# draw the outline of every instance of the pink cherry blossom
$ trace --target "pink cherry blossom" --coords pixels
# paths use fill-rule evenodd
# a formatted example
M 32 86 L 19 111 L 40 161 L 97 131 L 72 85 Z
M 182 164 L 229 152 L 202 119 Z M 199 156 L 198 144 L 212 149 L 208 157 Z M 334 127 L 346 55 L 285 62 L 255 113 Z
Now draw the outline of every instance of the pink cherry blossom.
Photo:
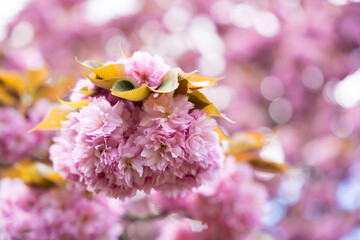
M 166 73 L 170 70 L 169 66 L 165 64 L 162 58 L 158 56 L 152 56 L 148 53 L 139 51 L 133 54 L 131 58 L 127 59 L 125 63 L 125 67 L 126 75 L 132 78 L 140 85 L 145 84 L 155 89 L 162 83 L 162 79 Z
M 61 239 L 100 239 L 118 239 L 123 230 L 123 227 L 120 221 L 124 211 L 121 203 L 113 199 L 109 199 L 102 195 L 88 197 L 84 192 L 75 190 L 70 188 L 64 188 L 48 190 L 44 189 L 33 189 L 27 186 L 19 179 L 9 179 L 5 178 L 0 180 L 0 235 L 4 239 L 23 239 L 30 240 Z
M 161 194 L 156 194 L 154 200 L 161 211 L 167 211 L 176 212 L 191 219 L 198 220 L 207 225 L 207 229 L 205 229 L 200 232 L 194 232 L 187 228 L 184 228 L 182 223 L 179 229 L 173 232 L 174 238 L 167 239 L 180 239 L 176 237 L 180 233 L 192 236 L 188 239 L 245 239 L 260 230 L 261 224 L 261 218 L 263 215 L 263 210 L 267 196 L 265 188 L 254 181 L 252 169 L 246 164 L 238 164 L 232 157 L 227 158 L 225 167 L 220 174 L 220 178 L 216 178 L 195 192 L 189 194 L 184 197 L 168 198 Z

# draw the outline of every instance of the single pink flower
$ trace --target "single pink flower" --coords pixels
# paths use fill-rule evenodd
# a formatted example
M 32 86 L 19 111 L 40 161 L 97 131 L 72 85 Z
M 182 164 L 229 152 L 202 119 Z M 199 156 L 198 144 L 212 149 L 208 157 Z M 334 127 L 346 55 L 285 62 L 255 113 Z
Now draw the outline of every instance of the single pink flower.
M 166 73 L 170 70 L 169 66 L 165 64 L 162 58 L 158 56 L 152 56 L 148 53 L 139 51 L 133 54 L 131 58 L 127 59 L 125 63 L 125 67 L 126 75 L 132 78 L 140 85 L 145 84 L 155 89 L 162 83 L 162 79 Z

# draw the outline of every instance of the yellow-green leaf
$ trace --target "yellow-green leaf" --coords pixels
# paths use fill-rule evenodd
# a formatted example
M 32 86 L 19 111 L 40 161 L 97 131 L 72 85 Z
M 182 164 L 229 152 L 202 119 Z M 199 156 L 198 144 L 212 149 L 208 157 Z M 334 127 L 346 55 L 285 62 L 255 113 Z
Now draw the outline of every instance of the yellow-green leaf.
M 164 77 L 162 84 L 156 89 L 154 89 L 144 84 L 140 87 L 136 88 L 136 83 L 134 79 L 128 78 L 123 78 L 116 82 L 111 90 L 113 95 L 133 101 L 140 101 L 146 98 L 151 92 L 160 93 L 166 93 L 174 91 L 178 88 L 179 84 L 178 78 L 180 70 L 182 69 L 176 68 L 169 71 Z
M 178 88 L 179 84 L 179 79 L 178 77 L 181 70 L 180 68 L 175 68 L 171 70 L 164 76 L 164 79 L 161 85 L 155 90 L 156 89 L 151 89 L 152 92 L 161 93 L 166 93 L 174 91 Z
M 222 77 L 220 78 L 209 78 L 201 75 L 195 74 L 193 75 L 189 78 L 190 83 L 191 82 L 194 83 L 198 82 L 196 83 L 205 83 L 209 85 L 213 85 L 218 81 L 222 79 Z
M 223 114 L 219 112 L 219 111 L 215 106 L 215 105 L 208 100 L 205 96 L 205 95 L 198 91 L 194 91 L 192 92 L 187 94 L 189 97 L 189 101 L 193 103 L 194 103 L 196 109 L 202 109 L 210 115 L 212 116 L 216 116 L 221 117 L 232 123 L 234 123 L 233 121 L 228 118 Z
M 98 78 L 107 79 L 125 77 L 125 72 L 124 65 L 119 63 L 104 65 L 98 62 L 94 61 L 89 61 L 81 62 L 77 61 L 81 64 L 86 67 L 94 73 L 95 73 Z
M 201 75 L 199 75 L 195 74 L 190 77 L 188 81 L 189 83 L 189 87 L 188 85 L 189 90 L 193 91 L 208 87 L 215 85 L 215 83 L 221 79 L 222 78 L 208 78 Z
M 113 89 L 111 89 L 112 94 L 118 97 L 126 99 L 132 101 L 140 101 L 147 97 L 150 93 L 151 92 L 149 87 L 144 84 L 141 87 L 126 91 L 122 92 L 119 92 Z
M 72 102 L 62 101 L 64 100 L 58 99 L 59 102 L 64 105 L 69 107 L 78 108 L 78 109 L 88 105 L 90 102 L 90 100 L 85 99 Z
M 180 68 L 179 77 L 179 79 L 182 80 L 188 80 L 194 76 L 194 73 L 195 75 L 198 71 L 199 70 L 192 71 L 194 72 L 187 73 L 183 72 Z
M 61 122 L 67 120 L 67 114 L 71 112 L 76 110 L 76 108 L 70 108 L 65 106 L 61 104 L 58 104 L 53 107 L 48 113 L 42 121 L 35 127 L 28 132 L 32 132 L 36 130 L 54 130 L 58 129 L 62 127 Z
M 101 63 L 96 61 L 86 61 L 82 62 L 78 61 L 77 57 L 76 60 L 77 61 L 84 66 L 91 70 L 92 69 L 99 68 L 105 66 Z
M 112 89 L 119 92 L 129 91 L 139 87 L 137 82 L 134 79 L 126 77 L 122 77 L 124 78 L 118 78 L 116 82 L 113 86 Z
M 154 89 L 144 84 L 138 89 L 135 84 L 136 83 L 119 81 L 115 84 L 113 86 L 111 90 L 113 95 L 133 101 L 140 101 L 147 97 L 151 92 L 158 93 L 164 93 L 175 92 L 175 94 L 185 94 L 189 91 L 189 87 L 191 87 L 191 92 L 195 87 L 196 89 L 206 87 L 210 82 L 214 82 L 214 79 L 207 80 L 208 83 L 202 84 L 204 85 L 200 87 L 201 81 L 207 78 L 201 76 L 194 78 L 196 83 L 200 86 L 194 86 L 188 81 L 195 75 L 196 71 L 189 73 L 185 73 L 179 68 L 174 68 L 169 71 L 163 78 L 162 84 L 156 89 Z M 207 102 L 201 109 L 212 103 Z M 98 82 L 94 84 L 99 86 L 99 82 L 103 80 L 98 80 Z M 210 105 L 209 109 L 213 111 Z M 124 78 L 119 80 L 125 80 Z M 222 114 L 221 117 L 225 117 Z M 91 79 L 91 77 L 87 76 L 88 77 Z
M 82 74 L 87 77 L 93 84 L 101 88 L 108 89 L 108 90 L 112 88 L 115 83 L 119 80 L 119 78 L 103 79 L 94 78 L 84 73 Z
M 194 74 L 198 71 L 194 71 L 190 73 L 185 73 L 181 70 L 179 73 L 179 84 L 180 84 L 176 91 L 176 94 L 183 94 L 194 91 L 202 89 L 208 87 L 216 85 L 215 83 L 221 79 L 222 78 L 209 78 L 196 74 Z

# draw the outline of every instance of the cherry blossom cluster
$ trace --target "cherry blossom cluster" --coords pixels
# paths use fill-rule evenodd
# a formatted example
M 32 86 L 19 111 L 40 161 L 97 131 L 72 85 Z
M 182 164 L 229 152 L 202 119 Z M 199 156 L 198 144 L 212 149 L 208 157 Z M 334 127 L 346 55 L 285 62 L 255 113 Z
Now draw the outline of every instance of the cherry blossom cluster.
M 119 220 L 124 211 L 120 202 L 107 198 L 103 195 L 89 196 L 82 192 L 74 189 L 54 188 L 50 190 L 38 188 L 31 188 L 26 185 L 19 179 L 12 179 L 4 178 L 0 180 L 0 239 L 27 239 L 31 240 L 60 239 L 100 239 L 115 240 L 119 238 L 123 230 L 123 226 Z
M 218 135 L 214 130 L 217 126 L 215 120 L 209 118 L 207 113 L 201 109 L 196 109 L 194 105 L 185 94 L 163 93 L 152 93 L 141 102 L 133 102 L 113 96 L 109 90 L 101 89 L 98 93 L 89 97 L 75 92 L 70 100 L 89 99 L 90 103 L 76 112 L 72 112 L 67 115 L 68 120 L 62 122 L 60 133 L 54 140 L 55 144 L 50 147 L 50 156 L 55 168 L 66 178 L 84 184 L 90 192 L 106 192 L 108 196 L 122 198 L 135 195 L 137 190 L 143 190 L 147 192 L 152 189 L 159 190 L 169 195 L 176 196 L 199 186 L 204 180 L 212 177 L 216 172 L 224 159 L 224 155 L 219 143 Z M 159 57 L 150 55 L 144 52 L 135 52 L 131 58 L 123 60 L 127 77 L 134 79 L 140 85 L 145 84 L 155 89 L 161 84 L 165 75 L 171 68 Z M 81 80 L 75 89 L 80 89 L 86 86 L 90 89 L 98 88 L 89 81 Z
M 170 221 L 167 227 L 163 227 L 159 239 L 255 239 L 254 233 L 262 226 L 261 219 L 264 213 L 263 209 L 267 196 L 267 192 L 264 186 L 254 181 L 252 168 L 246 164 L 238 164 L 233 157 L 227 157 L 225 166 L 219 177 L 200 188 L 197 192 L 193 192 L 183 197 L 179 197 L 175 199 L 167 197 L 161 194 L 154 194 L 154 200 L 160 211 L 166 211 L 180 214 L 180 216 L 203 222 L 201 223 L 206 226 L 198 231 L 193 231 L 186 221 L 175 221 L 175 223 Z
M 33 127 L 40 122 L 52 105 L 48 100 L 42 99 L 36 103 L 33 107 L 29 109 L 28 117 L 25 117 L 18 109 L 8 106 L 0 106 L 0 164 L 11 164 L 24 158 L 31 157 L 34 155 L 39 156 L 48 150 L 50 137 L 49 132 L 44 132 L 38 131 L 30 134 L 26 133 Z

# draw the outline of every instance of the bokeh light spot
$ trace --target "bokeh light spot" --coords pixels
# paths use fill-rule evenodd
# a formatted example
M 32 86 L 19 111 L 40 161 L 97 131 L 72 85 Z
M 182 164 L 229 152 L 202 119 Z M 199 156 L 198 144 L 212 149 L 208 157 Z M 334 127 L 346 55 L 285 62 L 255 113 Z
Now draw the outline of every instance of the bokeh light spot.
M 273 37 L 277 35 L 279 33 L 280 29 L 280 23 L 277 17 L 272 13 L 268 11 L 261 11 L 256 14 L 254 21 L 254 26 L 257 32 L 262 35 L 266 37 Z
M 272 101 L 273 100 L 279 97 L 282 97 L 284 93 L 284 85 L 281 80 L 275 77 L 271 76 L 264 78 L 262 82 L 261 83 L 260 88 L 261 92 L 265 99 Z
M 271 103 L 269 107 L 269 114 L 272 120 L 277 123 L 279 124 L 283 124 L 287 122 L 291 119 L 293 110 L 291 103 L 286 99 L 282 98 L 278 98 L 271 102 Z
M 322 72 L 320 69 L 320 68 L 313 66 L 308 66 L 302 71 L 301 76 L 301 78 L 304 85 L 308 88 L 312 90 L 316 90 L 320 88 L 323 85 L 324 81 L 324 77 Z

